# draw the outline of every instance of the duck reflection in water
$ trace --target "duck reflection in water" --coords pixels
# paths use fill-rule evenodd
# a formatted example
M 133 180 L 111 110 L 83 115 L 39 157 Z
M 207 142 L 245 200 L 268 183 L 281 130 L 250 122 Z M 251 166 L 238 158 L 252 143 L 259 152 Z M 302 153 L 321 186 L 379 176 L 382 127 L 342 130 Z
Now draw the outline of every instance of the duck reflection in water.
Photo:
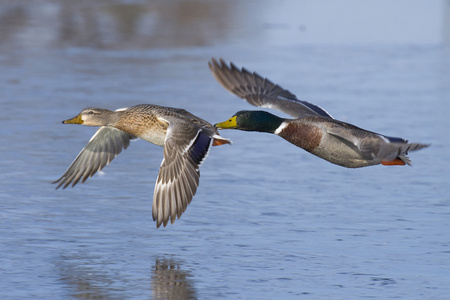
M 175 299 L 183 300 L 184 299 L 197 299 L 196 292 L 193 286 L 193 281 L 189 278 L 192 276 L 189 271 L 183 270 L 180 262 L 171 258 L 156 258 L 154 267 L 153 268 L 153 274 L 151 283 L 152 285 L 152 294 L 154 299 L 164 299 L 168 300 Z

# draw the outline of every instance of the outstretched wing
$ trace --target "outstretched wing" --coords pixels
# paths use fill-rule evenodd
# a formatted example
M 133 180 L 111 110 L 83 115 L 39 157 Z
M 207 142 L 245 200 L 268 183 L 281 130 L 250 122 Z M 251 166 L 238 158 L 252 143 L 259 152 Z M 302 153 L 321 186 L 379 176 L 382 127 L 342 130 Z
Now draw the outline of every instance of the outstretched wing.
M 165 228 L 170 218 L 172 224 L 184 212 L 195 194 L 199 183 L 200 172 L 199 167 L 206 157 L 212 144 L 212 139 L 208 132 L 192 123 L 184 120 L 175 119 L 171 119 L 166 135 L 164 147 L 164 156 L 156 183 L 154 193 L 152 214 L 158 228 L 162 223 Z
M 99 128 L 87 144 L 81 151 L 63 175 L 52 183 L 59 183 L 56 189 L 62 186 L 65 188 L 70 184 L 74 186 L 81 180 L 82 183 L 99 171 L 113 160 L 122 150 L 128 147 L 131 139 L 135 139 L 137 137 L 112 127 L 103 126 Z
M 260 107 L 265 107 L 278 110 L 288 114 L 295 118 L 298 118 L 307 115 L 314 116 L 319 115 L 324 117 L 333 118 L 326 111 L 318 106 L 305 101 L 300 100 L 293 94 L 254 72 L 252 73 L 244 68 L 239 69 L 232 63 L 228 66 L 224 60 L 220 58 L 220 62 L 213 58 L 208 64 L 216 80 L 226 89 L 239 97 L 244 99 L 252 105 Z

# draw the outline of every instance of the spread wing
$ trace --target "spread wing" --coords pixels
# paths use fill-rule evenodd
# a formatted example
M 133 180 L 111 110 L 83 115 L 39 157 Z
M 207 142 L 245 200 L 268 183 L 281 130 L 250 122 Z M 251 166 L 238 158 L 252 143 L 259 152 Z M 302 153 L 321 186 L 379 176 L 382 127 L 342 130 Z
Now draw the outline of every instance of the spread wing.
M 212 140 L 209 132 L 191 122 L 184 120 L 183 119 L 169 119 L 169 125 L 165 139 L 164 150 L 164 156 L 156 183 L 154 192 L 152 213 L 154 219 L 157 223 L 157 227 L 166 226 L 169 220 L 173 223 L 186 209 L 196 192 L 199 182 L 200 173 L 199 167 L 206 157 L 211 146 Z
M 82 183 L 99 171 L 113 160 L 122 150 L 128 147 L 131 139 L 135 139 L 137 137 L 112 127 L 103 126 L 99 128 L 87 144 L 81 151 L 63 175 L 57 180 L 52 183 L 58 183 L 57 189 L 62 186 L 64 190 L 71 182 L 73 187 L 81 180 Z
M 220 59 L 220 63 L 213 58 L 208 64 L 216 80 L 226 89 L 232 93 L 245 100 L 250 104 L 256 106 L 269 108 L 278 110 L 288 114 L 295 118 L 298 118 L 306 115 L 315 116 L 319 115 L 324 117 L 333 118 L 326 111 L 318 106 L 305 101 L 300 100 L 293 94 L 254 72 L 252 73 L 244 68 L 239 69 L 232 63 L 228 66 L 224 60 Z

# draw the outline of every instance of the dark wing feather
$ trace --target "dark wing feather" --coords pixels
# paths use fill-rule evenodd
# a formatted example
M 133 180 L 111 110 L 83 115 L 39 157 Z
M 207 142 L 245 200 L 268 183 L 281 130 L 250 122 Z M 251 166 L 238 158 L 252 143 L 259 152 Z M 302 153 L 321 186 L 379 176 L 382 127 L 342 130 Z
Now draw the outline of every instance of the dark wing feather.
M 153 200 L 153 208 L 152 210 L 153 218 L 157 223 L 157 227 L 166 226 L 169 220 L 173 223 L 186 209 L 196 192 L 199 182 L 200 173 L 199 167 L 207 155 L 211 146 L 212 140 L 210 133 L 191 122 L 184 120 L 168 118 L 170 122 L 165 141 L 164 150 L 164 156 L 156 183 Z
M 318 106 L 305 101 L 300 100 L 293 94 L 254 72 L 252 73 L 244 68 L 239 69 L 232 63 L 228 66 L 224 60 L 220 59 L 220 63 L 213 58 L 209 63 L 209 67 L 217 81 L 226 89 L 239 97 L 244 99 L 253 106 L 272 108 L 283 112 L 297 118 L 307 115 L 318 115 L 329 118 L 333 118 L 326 111 Z
M 82 183 L 99 171 L 113 160 L 122 150 L 128 147 L 131 139 L 135 139 L 137 137 L 112 127 L 102 126 L 104 127 L 100 127 L 88 143 L 81 151 L 63 175 L 52 183 L 59 183 L 56 188 L 62 187 L 65 188 L 72 183 L 73 187 L 81 180 Z

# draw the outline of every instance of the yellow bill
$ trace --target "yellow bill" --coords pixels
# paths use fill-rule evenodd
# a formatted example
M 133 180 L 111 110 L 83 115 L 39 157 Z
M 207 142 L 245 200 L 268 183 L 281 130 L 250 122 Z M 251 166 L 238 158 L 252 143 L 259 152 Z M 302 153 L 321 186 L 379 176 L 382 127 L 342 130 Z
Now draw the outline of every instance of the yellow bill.
M 81 115 L 82 114 L 80 114 L 75 117 L 71 119 L 66 120 L 61 123 L 65 124 L 83 124 L 84 121 L 82 120 Z
M 236 116 L 234 116 L 232 117 L 226 121 L 219 123 L 215 124 L 214 126 L 221 129 L 233 129 L 237 128 Z

